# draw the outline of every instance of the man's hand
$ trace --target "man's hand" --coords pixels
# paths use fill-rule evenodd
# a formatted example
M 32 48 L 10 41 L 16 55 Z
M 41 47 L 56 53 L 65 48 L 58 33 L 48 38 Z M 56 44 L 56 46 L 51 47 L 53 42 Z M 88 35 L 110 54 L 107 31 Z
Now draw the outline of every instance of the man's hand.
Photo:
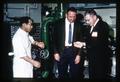
M 78 64 L 80 61 L 80 55 L 76 55 L 75 62 L 75 64 Z
M 37 46 L 43 49 L 45 46 L 43 42 L 38 42 Z
M 43 49 L 45 46 L 44 42 L 41 42 L 35 41 L 34 44 L 39 47 Z
M 20 58 L 25 60 L 26 61 L 30 63 L 35 67 L 40 68 L 41 67 L 41 63 L 37 61 L 32 59 L 32 58 L 28 56 L 23 56 L 25 57 L 20 57 Z
M 41 63 L 35 60 L 32 61 L 34 62 L 32 62 L 34 67 L 39 68 L 41 67 Z
M 74 43 L 74 47 L 81 48 L 86 45 L 84 44 L 86 43 L 77 41 L 75 42 Z
M 56 61 L 60 61 L 60 55 L 57 53 L 54 54 L 54 58 Z

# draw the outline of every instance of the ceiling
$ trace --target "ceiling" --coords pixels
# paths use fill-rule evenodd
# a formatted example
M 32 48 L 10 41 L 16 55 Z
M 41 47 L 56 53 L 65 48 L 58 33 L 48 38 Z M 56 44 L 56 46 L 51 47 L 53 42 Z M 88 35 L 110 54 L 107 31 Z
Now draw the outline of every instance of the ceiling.
M 115 8 L 116 6 L 116 4 L 115 3 L 111 4 L 107 3 L 106 4 L 96 3 L 85 3 L 87 4 L 83 3 L 76 3 L 78 4 L 74 3 L 69 5 L 71 6 L 70 7 L 82 8 L 86 9 L 84 8 Z

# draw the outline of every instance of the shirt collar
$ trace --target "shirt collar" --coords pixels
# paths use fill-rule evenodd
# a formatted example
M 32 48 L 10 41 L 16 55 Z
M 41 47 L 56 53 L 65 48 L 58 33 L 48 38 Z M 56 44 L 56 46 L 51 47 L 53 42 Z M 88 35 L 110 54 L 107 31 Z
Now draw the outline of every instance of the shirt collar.
M 98 23 L 99 19 L 98 17 L 94 25 L 93 26 L 94 28 L 97 23 Z
M 66 17 L 65 20 L 66 24 L 70 24 L 70 23 L 68 20 Z M 74 22 L 71 23 L 72 24 L 74 24 Z

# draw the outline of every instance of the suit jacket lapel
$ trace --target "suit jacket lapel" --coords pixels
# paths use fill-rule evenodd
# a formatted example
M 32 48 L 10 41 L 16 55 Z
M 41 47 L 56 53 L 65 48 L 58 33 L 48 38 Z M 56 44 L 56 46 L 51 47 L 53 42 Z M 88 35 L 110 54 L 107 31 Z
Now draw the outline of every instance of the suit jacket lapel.
M 93 28 L 92 32 L 90 33 L 91 35 L 94 31 L 98 31 L 96 30 L 97 28 L 98 23 L 99 25 L 100 20 L 99 20 Z
M 62 31 L 61 29 L 61 34 L 62 40 L 60 41 L 63 41 L 62 44 L 65 45 L 65 18 L 62 22 L 61 27 Z
M 74 24 L 73 35 L 73 42 L 74 42 L 76 34 L 75 35 L 76 31 L 76 27 L 75 29 L 76 25 L 74 22 Z

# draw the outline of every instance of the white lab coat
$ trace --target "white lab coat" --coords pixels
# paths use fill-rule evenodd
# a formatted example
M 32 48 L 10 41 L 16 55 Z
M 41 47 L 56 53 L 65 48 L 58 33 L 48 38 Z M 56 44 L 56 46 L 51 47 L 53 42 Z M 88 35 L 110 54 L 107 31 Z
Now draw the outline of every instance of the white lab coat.
M 31 36 L 26 32 L 20 28 L 19 28 L 13 37 L 12 41 L 13 47 L 14 56 L 13 61 L 13 78 L 33 78 L 33 68 L 32 64 L 28 62 L 23 59 L 19 58 L 22 57 L 27 56 L 31 57 L 31 43 L 34 41 L 32 36 Z

